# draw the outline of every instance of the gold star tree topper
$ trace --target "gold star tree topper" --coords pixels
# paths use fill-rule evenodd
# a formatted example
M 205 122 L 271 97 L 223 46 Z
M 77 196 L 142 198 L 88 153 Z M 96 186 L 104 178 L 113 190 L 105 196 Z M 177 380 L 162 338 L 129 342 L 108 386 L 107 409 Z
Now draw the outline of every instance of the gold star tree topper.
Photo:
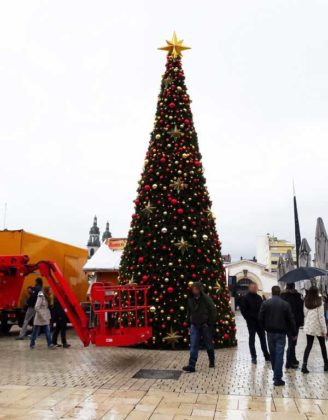
M 172 55 L 174 59 L 175 58 L 182 56 L 182 51 L 189 49 L 191 48 L 183 45 L 183 40 L 178 40 L 176 33 L 174 32 L 171 40 L 166 40 L 167 45 L 163 47 L 157 48 L 160 50 L 168 51 L 168 55 Z

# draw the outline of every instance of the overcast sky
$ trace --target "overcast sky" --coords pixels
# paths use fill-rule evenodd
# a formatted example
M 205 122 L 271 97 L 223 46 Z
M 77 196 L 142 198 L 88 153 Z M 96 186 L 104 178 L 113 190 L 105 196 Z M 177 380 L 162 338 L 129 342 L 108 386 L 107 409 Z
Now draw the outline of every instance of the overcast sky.
M 43 1 L 2 1 L 0 8 L 0 220 L 2 229 L 4 202 L 8 203 L 7 228 L 25 230 L 81 246 L 85 246 L 93 216 L 97 213 L 101 229 L 109 219 L 113 236 L 127 236 L 137 185 L 152 129 L 161 77 L 165 64 L 165 53 L 156 49 L 171 37 L 174 29 L 191 49 L 184 54 L 183 64 L 207 180 L 224 252 L 251 258 L 255 252 L 256 236 L 268 232 L 293 241 L 292 177 L 295 179 L 302 235 L 313 245 L 316 217 L 321 216 L 328 225 L 327 162 L 328 152 L 328 2 L 324 0 L 264 0 L 202 1 L 186 0 L 164 1 Z

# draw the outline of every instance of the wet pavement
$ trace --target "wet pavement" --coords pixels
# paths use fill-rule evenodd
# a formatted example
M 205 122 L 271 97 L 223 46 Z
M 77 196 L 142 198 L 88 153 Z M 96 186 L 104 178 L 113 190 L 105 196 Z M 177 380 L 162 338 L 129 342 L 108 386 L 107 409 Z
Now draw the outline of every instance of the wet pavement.
M 132 377 L 141 369 L 179 370 L 188 361 L 188 351 L 159 351 L 140 349 L 83 347 L 73 331 L 69 332 L 70 349 L 58 348 L 54 350 L 47 349 L 44 337 L 40 337 L 35 350 L 30 350 L 28 340 L 16 341 L 14 331 L 9 337 L 0 337 L 0 418 L 33 418 L 130 419 L 156 419 L 160 420 L 197 418 L 242 419 L 281 419 L 287 414 L 288 420 L 301 419 L 328 419 L 328 373 L 323 373 L 323 364 L 318 343 L 315 343 L 309 362 L 310 375 L 304 375 L 299 371 L 289 370 L 285 372 L 286 387 L 282 388 L 273 387 L 270 367 L 258 350 L 258 363 L 255 367 L 250 361 L 246 326 L 242 318 L 237 316 L 238 347 L 233 349 L 216 350 L 217 365 L 216 369 L 209 369 L 206 352 L 201 353 L 196 374 L 182 374 L 179 379 L 141 379 Z M 300 361 L 305 345 L 304 334 L 301 330 L 297 353 Z

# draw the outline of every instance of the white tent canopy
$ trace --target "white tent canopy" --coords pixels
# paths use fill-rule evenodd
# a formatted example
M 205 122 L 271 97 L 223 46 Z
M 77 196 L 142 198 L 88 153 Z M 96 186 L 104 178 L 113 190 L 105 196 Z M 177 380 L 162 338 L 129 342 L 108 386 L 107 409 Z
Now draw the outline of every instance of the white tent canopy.
M 109 248 L 108 244 L 104 242 L 94 255 L 90 258 L 84 266 L 82 271 L 89 272 L 99 271 L 103 272 L 118 271 L 123 250 L 113 250 Z

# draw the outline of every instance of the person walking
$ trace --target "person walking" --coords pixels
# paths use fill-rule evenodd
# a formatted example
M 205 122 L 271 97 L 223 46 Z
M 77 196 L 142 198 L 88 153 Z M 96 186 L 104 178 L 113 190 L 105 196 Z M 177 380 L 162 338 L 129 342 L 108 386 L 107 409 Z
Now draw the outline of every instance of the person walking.
M 54 317 L 54 321 L 56 325 L 53 332 L 52 339 L 52 343 L 55 344 L 53 345 L 58 347 L 69 348 L 70 346 L 67 342 L 66 336 L 67 322 L 67 317 L 65 312 L 59 302 L 57 298 L 55 296 L 54 300 L 53 313 Z M 63 344 L 58 344 L 57 341 L 59 333 L 61 334 L 61 343 Z
M 38 294 L 42 289 L 42 287 L 43 283 L 41 278 L 37 278 L 35 281 L 35 286 L 33 287 L 28 287 L 28 297 L 26 301 L 27 310 L 26 311 L 22 327 L 19 334 L 16 338 L 16 340 L 23 340 L 27 334 L 27 330 L 30 323 L 33 319 L 35 315 L 35 308 L 34 308 L 37 300 Z
M 193 283 L 191 290 L 191 295 L 188 301 L 188 315 L 190 323 L 190 353 L 189 364 L 182 369 L 187 372 L 195 372 L 196 363 L 197 363 L 200 341 L 202 337 L 206 348 L 209 360 L 209 368 L 215 368 L 215 357 L 213 340 L 212 335 L 212 328 L 214 328 L 217 317 L 217 310 L 211 298 L 203 291 L 203 286 L 199 283 Z
M 282 378 L 282 371 L 286 341 L 286 336 L 289 335 L 295 339 L 297 330 L 293 314 L 290 305 L 279 296 L 281 291 L 279 286 L 272 286 L 272 298 L 265 301 L 260 308 L 259 317 L 260 324 L 267 332 L 267 336 L 271 361 L 273 373 L 274 386 L 283 386 L 285 383 Z
M 303 308 L 304 304 L 301 294 L 296 291 L 295 287 L 295 283 L 287 284 L 285 292 L 281 294 L 282 299 L 289 303 L 294 316 L 296 327 L 296 339 L 294 339 L 289 334 L 288 339 L 288 345 L 286 357 L 286 363 L 285 367 L 288 369 L 290 368 L 297 369 L 299 365 L 299 362 L 296 357 L 296 348 L 299 329 L 301 327 L 304 325 L 304 312 Z
M 51 292 L 50 287 L 46 287 L 38 293 L 38 295 L 35 307 L 35 314 L 30 344 L 30 348 L 33 349 L 35 348 L 35 343 L 41 329 L 42 327 L 45 334 L 49 350 L 56 347 L 52 343 L 50 329 L 50 325 L 51 315 L 49 307 L 50 303 Z
M 253 365 L 257 363 L 257 357 L 255 345 L 255 338 L 257 333 L 259 338 L 261 347 L 264 357 L 266 361 L 270 361 L 270 357 L 269 352 L 267 347 L 266 336 L 265 332 L 260 323 L 258 318 L 260 309 L 263 302 L 262 297 L 258 293 L 258 287 L 256 283 L 251 283 L 249 286 L 248 292 L 241 300 L 240 306 L 241 312 L 243 316 L 246 321 L 249 334 L 249 348 Z
M 325 343 L 325 339 L 327 334 L 327 329 L 324 312 L 324 306 L 317 287 L 312 286 L 307 293 L 304 302 L 304 311 L 305 317 L 304 330 L 307 340 L 307 344 L 304 353 L 303 359 L 302 372 L 306 374 L 309 373 L 307 366 L 308 359 L 313 345 L 314 339 L 316 336 L 319 342 L 324 363 L 324 371 L 328 371 L 328 364 L 327 351 Z

